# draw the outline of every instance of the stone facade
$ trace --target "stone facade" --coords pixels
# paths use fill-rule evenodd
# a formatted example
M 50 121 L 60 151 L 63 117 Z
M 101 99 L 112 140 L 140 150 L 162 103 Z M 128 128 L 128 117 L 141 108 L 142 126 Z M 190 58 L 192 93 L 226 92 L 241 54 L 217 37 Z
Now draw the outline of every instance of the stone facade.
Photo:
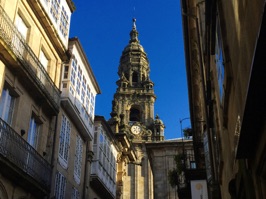
M 144 142 L 150 142 L 164 139 L 164 125 L 158 116 L 154 120 L 154 105 L 156 98 L 153 88 L 153 83 L 149 77 L 150 68 L 148 59 L 143 47 L 139 43 L 135 20 L 133 18 L 133 26 L 131 31 L 129 44 L 123 50 L 118 70 L 119 80 L 116 82 L 118 87 L 114 97 L 111 115 L 109 122 L 115 134 L 123 134 L 128 137 L 132 145 L 130 146 L 134 153 L 134 159 L 120 162 L 118 166 L 118 178 L 119 182 L 118 189 L 120 195 L 116 198 L 154 198 L 153 183 L 153 176 Z M 120 171 L 122 175 L 120 177 Z
M 206 146 L 205 153 L 209 191 L 209 197 L 214 198 L 265 198 L 265 159 L 265 85 L 265 57 L 263 51 L 265 44 L 265 1 L 259 1 L 255 3 L 247 1 L 210 1 L 182 0 L 183 20 L 189 93 L 190 107 L 193 128 L 196 136 L 203 137 Z M 200 105 L 195 107 L 196 103 Z
M 170 171 L 176 168 L 175 156 L 180 155 L 187 154 L 186 164 L 186 169 L 191 169 L 191 165 L 195 162 L 194 155 L 193 145 L 193 141 L 188 139 L 175 139 L 173 140 L 169 140 L 161 141 L 146 143 L 147 152 L 150 160 L 153 174 L 154 182 L 154 199 L 160 199 L 165 198 L 178 199 L 178 187 L 177 185 L 173 187 L 170 185 L 168 177 Z
M 64 30 L 59 28 L 61 22 L 57 20 L 46 10 L 54 9 L 50 3 L 46 5 L 45 1 L 25 1 L 17 0 L 5 1 L 0 1 L 0 44 L 1 54 L 0 58 L 1 78 L 1 84 L 0 88 L 1 98 L 0 103 L 1 115 L 0 126 L 1 130 L 0 149 L 0 162 L 1 166 L 0 177 L 0 198 L 41 198 L 48 197 L 50 193 L 51 175 L 54 145 L 54 135 L 56 131 L 56 117 L 59 112 L 60 106 L 60 93 L 59 88 L 62 63 L 67 60 L 66 52 L 68 43 L 69 23 L 64 27 Z M 64 6 L 70 20 L 74 8 L 69 1 L 62 1 L 58 6 Z
M 68 51 L 70 55 L 70 58 L 68 62 L 64 64 L 62 71 L 61 94 L 61 102 L 60 111 L 57 118 L 57 129 L 55 137 L 55 143 L 53 164 L 54 166 L 52 178 L 52 187 L 50 196 L 58 198 L 63 195 L 65 199 L 70 198 L 78 198 L 82 197 L 89 198 L 89 191 L 91 164 L 93 152 L 93 146 L 92 142 L 94 138 L 94 115 L 96 95 L 100 93 L 100 89 L 92 72 L 91 71 L 91 67 L 87 59 L 84 51 L 78 38 L 69 39 Z
M 106 121 L 103 116 L 96 116 L 94 125 L 95 127 L 93 145 L 93 153 L 94 153 L 91 166 L 90 183 L 90 190 L 89 199 L 99 198 L 108 198 L 112 199 L 116 198 L 117 168 L 117 161 L 118 153 L 121 153 L 118 143 L 110 127 Z

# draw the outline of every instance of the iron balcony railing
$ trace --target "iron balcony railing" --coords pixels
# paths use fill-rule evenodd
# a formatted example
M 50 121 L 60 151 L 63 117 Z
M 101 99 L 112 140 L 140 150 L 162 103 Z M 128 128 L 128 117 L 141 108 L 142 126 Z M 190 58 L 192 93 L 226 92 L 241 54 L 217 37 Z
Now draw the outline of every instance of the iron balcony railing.
M 51 167 L 49 163 L 30 145 L 17 133 L 5 122 L 0 118 L 0 154 L 2 160 L 5 160 L 10 162 L 22 172 L 24 172 L 30 176 L 41 185 L 44 189 L 48 190 L 50 189 L 51 171 Z
M 53 108 L 57 111 L 59 110 L 60 100 L 60 92 L 59 90 L 51 79 L 47 72 L 41 63 L 32 50 L 27 44 L 25 40 L 18 30 L 14 25 L 9 17 L 2 7 L 0 5 L 0 37 L 6 44 L 15 55 L 21 64 L 23 68 L 33 79 L 39 86 L 44 93 L 47 98 L 52 102 Z

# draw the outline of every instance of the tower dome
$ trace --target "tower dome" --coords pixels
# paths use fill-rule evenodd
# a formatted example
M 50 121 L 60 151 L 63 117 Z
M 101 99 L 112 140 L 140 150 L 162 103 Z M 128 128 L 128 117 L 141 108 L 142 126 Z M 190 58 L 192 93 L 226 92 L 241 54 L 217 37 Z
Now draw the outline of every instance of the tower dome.
M 140 86 L 144 84 L 144 82 L 151 82 L 149 78 L 150 69 L 149 65 L 149 61 L 147 57 L 147 55 L 138 38 L 138 32 L 136 26 L 136 19 L 133 19 L 133 24 L 132 29 L 130 33 L 130 37 L 129 44 L 125 47 L 123 51 L 120 59 L 120 63 L 118 71 L 118 75 L 129 80 L 129 86 Z

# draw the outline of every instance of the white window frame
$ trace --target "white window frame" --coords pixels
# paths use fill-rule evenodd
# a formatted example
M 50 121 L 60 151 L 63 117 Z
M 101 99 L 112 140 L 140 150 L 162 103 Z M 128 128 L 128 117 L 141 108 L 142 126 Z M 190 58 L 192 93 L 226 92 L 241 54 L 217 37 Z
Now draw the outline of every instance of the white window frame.
M 50 14 L 51 14 L 53 19 L 54 19 L 57 24 L 59 17 L 60 10 L 59 12 L 60 6 L 60 0 L 51 0 L 50 10 Z
M 36 120 L 36 118 L 32 114 L 30 121 L 29 127 L 28 136 L 27 140 L 30 145 L 35 149 L 37 149 L 38 142 L 38 138 L 39 134 L 40 125 Z
M 39 59 L 40 61 L 45 70 L 48 72 L 49 61 L 48 57 L 42 49 L 40 50 Z
M 62 174 L 59 172 L 56 173 L 55 184 L 55 188 L 54 192 L 55 196 L 56 199 L 64 199 L 65 197 L 66 181 L 66 177 Z
M 76 143 L 75 157 L 74 164 L 74 178 L 78 185 L 80 182 L 81 172 L 82 166 L 82 162 L 83 146 L 83 142 L 80 136 L 78 135 L 77 134 Z
M 64 65 L 64 69 L 63 78 L 65 80 L 69 78 L 69 69 L 70 69 L 69 65 Z
M 15 97 L 10 94 L 10 90 L 8 88 L 4 88 L 1 95 L 0 104 L 0 116 L 4 121 L 10 125 L 11 125 L 12 121 L 13 114 L 14 110 L 15 101 Z
M 15 34 L 14 34 L 12 39 L 12 43 L 15 47 L 17 51 L 18 54 L 19 52 L 19 56 L 24 56 L 25 46 L 24 47 L 24 42 L 26 42 L 29 30 L 29 29 L 24 19 L 18 14 L 17 15 L 15 21 L 15 25 L 19 33 L 20 33 L 21 37 L 19 35 L 19 37 Z
M 59 162 L 61 166 L 65 169 L 68 167 L 69 151 L 70 142 L 71 124 L 67 117 L 64 114 L 62 117 L 62 121 L 60 133 L 59 144 L 59 152 L 58 150 L 59 156 Z
M 26 24 L 24 19 L 18 14 L 15 21 L 15 24 L 18 30 L 24 39 L 26 41 L 28 33 L 29 28 L 28 27 Z
M 80 199 L 80 194 L 78 190 L 74 187 L 72 189 L 72 195 L 71 199 Z
M 63 5 L 61 11 L 60 22 L 59 29 L 61 33 L 64 36 L 62 37 L 66 37 L 68 35 L 69 25 L 69 16 L 68 16 L 66 11 Z

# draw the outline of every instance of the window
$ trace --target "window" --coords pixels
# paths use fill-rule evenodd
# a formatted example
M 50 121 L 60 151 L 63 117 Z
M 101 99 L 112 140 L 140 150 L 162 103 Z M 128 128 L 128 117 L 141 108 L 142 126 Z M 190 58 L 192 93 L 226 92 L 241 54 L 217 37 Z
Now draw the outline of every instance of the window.
M 89 100 L 91 95 L 89 86 L 87 84 L 87 96 Z
M 87 84 L 86 97 L 86 105 L 85 103 L 86 110 L 89 114 L 90 111 L 89 109 L 90 97 L 91 95 L 89 86 Z
M 28 28 L 25 22 L 21 17 L 20 15 L 17 15 L 16 19 L 15 24 L 17 28 L 17 29 L 21 35 L 21 37 L 16 35 L 16 34 L 13 35 L 12 42 L 17 51 L 18 55 L 23 57 L 24 55 L 25 44 L 23 43 L 26 41 L 28 33 Z
M 86 87 L 86 79 L 84 75 L 83 74 L 82 81 L 82 87 L 81 96 L 81 100 L 83 104 L 84 105 L 85 105 L 85 101 Z
M 85 106 L 86 110 L 86 112 L 89 112 L 89 101 L 88 97 L 86 97 L 86 101 L 84 102 L 86 102 Z
M 86 91 L 86 79 L 84 75 L 83 74 L 82 82 L 82 86 L 85 91 Z
M 65 64 L 64 69 L 63 79 L 68 79 L 69 66 L 67 64 L 66 66 Z
M 69 18 L 65 9 L 63 5 L 62 7 L 60 21 L 59 29 L 63 36 L 66 37 L 68 34 L 68 27 L 69 25 L 68 20 Z
M 10 125 L 11 125 L 13 112 L 14 108 L 14 105 L 15 99 L 10 93 L 9 89 L 5 88 L 4 88 L 2 92 L 2 93 L 0 101 L 0 117 L 6 122 Z
M 98 138 L 98 133 L 96 132 L 95 131 L 94 138 L 94 144 L 97 144 L 97 139 L 98 141 L 97 136 Z
M 101 132 L 99 138 L 100 143 L 100 147 L 103 148 L 104 141 L 104 137 L 103 132 Z
M 103 165 L 103 154 L 104 140 L 104 136 L 102 132 L 101 132 L 99 136 L 99 160 L 101 165 Z
M 48 63 L 49 61 L 43 50 L 40 51 L 39 59 L 41 64 L 46 72 L 48 72 Z M 42 70 L 37 69 L 37 75 L 43 84 L 44 84 L 44 86 L 47 81 L 46 73 Z
M 137 72 L 133 72 L 132 81 L 134 83 L 138 82 L 138 73 Z
M 85 92 L 83 88 L 82 89 L 81 94 L 81 98 L 82 104 L 85 104 Z
M 27 38 L 28 31 L 28 27 L 27 27 L 25 22 L 21 17 L 20 15 L 17 15 L 16 19 L 15 24 L 18 30 L 21 34 L 24 39 L 26 40 Z
M 69 153 L 70 137 L 71 127 L 70 122 L 63 114 L 62 119 L 62 121 L 60 134 L 59 147 L 59 161 L 63 168 L 67 168 Z
M 94 139 L 94 145 L 96 145 L 98 141 L 98 143 L 99 149 L 94 148 L 94 152 L 99 157 L 93 157 L 99 162 L 98 167 L 99 172 L 100 172 L 103 179 L 103 180 L 107 186 L 111 186 L 115 182 L 116 178 L 116 166 L 115 155 L 113 149 L 112 142 L 111 142 L 103 129 L 98 128 L 99 132 L 95 132 Z
M 57 172 L 56 176 L 55 189 L 55 198 L 58 199 L 64 199 L 65 197 L 66 180 L 66 179 L 61 173 Z
M 78 95 L 80 95 L 80 81 L 81 80 L 77 79 L 76 90 Z
M 47 57 L 43 51 L 42 49 L 40 52 L 39 59 L 42 65 L 47 72 L 48 69 L 48 65 L 49 61 Z
M 72 195 L 71 199 L 79 199 L 80 198 L 78 190 L 74 187 L 72 189 Z
M 77 61 L 74 57 L 72 60 L 71 78 L 71 82 L 74 87 L 75 85 L 76 74 L 77 66 Z
M 34 116 L 32 116 L 30 122 L 30 124 L 28 134 L 28 138 L 27 140 L 30 145 L 34 148 L 37 149 L 38 139 L 39 126 L 40 126 L 37 122 Z
M 79 96 L 80 94 L 80 90 L 82 78 L 82 71 L 80 67 L 81 66 L 78 66 L 77 79 L 76 90 L 78 94 Z
M 74 56 L 72 59 L 71 75 L 70 79 L 71 83 L 70 88 L 70 92 L 74 97 L 75 93 L 75 90 L 76 78 L 77 62 L 76 58 Z
M 73 57 L 72 62 L 72 66 L 75 71 L 77 70 L 77 61 L 75 57 Z
M 89 113 L 92 118 L 94 114 L 94 105 L 95 103 L 94 98 L 95 98 L 91 92 L 91 97 L 90 95 L 91 100 L 90 109 Z
M 91 105 L 94 106 L 94 97 L 92 93 L 91 96 Z
M 44 0 L 45 4 L 48 5 L 49 0 Z
M 74 177 L 77 183 L 79 184 L 80 182 L 81 171 L 82 163 L 82 159 L 83 145 L 82 140 L 80 136 L 77 136 L 76 143 L 75 159 L 74 166 Z
M 50 12 L 52 16 L 56 23 L 57 23 L 58 19 L 59 11 L 60 5 L 59 7 L 60 3 L 60 0 L 51 0 L 51 3 Z
M 223 48 L 222 43 L 221 32 L 219 20 L 218 19 L 217 25 L 216 32 L 215 57 L 216 66 L 217 72 L 217 76 L 219 91 L 220 103 L 222 103 L 224 95 L 224 73 L 225 69 L 224 68 L 224 63 Z
M 196 162 L 194 161 L 190 161 L 190 168 L 192 169 L 196 169 Z
M 140 121 L 140 111 L 139 110 L 135 108 L 131 108 L 130 111 L 130 121 Z

